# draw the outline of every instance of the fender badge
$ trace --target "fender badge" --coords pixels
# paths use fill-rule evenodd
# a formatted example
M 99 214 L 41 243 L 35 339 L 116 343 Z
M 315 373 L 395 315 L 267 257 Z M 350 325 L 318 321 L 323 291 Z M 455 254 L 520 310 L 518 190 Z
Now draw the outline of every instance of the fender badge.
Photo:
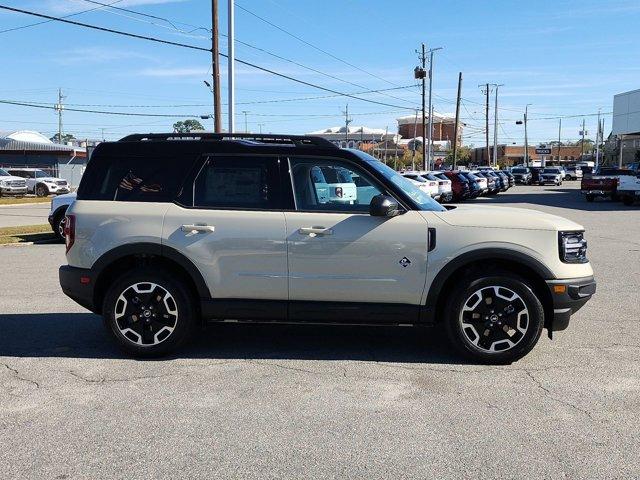
M 404 268 L 408 267 L 411 263 L 411 262 L 407 257 L 403 257 L 399 262 L 400 265 Z

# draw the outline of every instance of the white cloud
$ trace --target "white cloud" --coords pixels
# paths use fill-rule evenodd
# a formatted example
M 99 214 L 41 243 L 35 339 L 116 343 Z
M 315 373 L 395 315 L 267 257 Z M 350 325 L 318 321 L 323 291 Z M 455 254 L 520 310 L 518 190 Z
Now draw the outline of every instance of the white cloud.
M 64 1 L 56 0 L 46 0 L 46 8 L 51 12 L 62 14 L 68 14 L 90 9 L 95 8 L 107 8 L 96 4 L 92 4 L 81 0 Z M 186 0 L 123 0 L 114 4 L 114 7 L 126 8 L 149 5 L 157 5 L 173 3 L 180 3 Z M 101 3 L 112 3 L 112 1 L 105 0 L 101 0 Z

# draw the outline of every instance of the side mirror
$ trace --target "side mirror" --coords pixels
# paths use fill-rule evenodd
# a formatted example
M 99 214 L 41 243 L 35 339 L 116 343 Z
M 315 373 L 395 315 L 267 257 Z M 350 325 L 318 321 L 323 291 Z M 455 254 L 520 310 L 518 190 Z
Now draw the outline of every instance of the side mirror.
M 401 213 L 401 208 L 397 201 L 392 197 L 384 194 L 380 194 L 373 197 L 370 203 L 370 215 L 373 216 L 392 217 L 396 216 Z

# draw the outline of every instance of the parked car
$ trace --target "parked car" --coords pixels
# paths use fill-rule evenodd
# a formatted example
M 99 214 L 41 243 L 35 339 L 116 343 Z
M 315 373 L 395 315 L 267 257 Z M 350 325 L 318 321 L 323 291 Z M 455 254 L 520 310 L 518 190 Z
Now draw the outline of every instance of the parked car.
M 27 188 L 29 193 L 34 193 L 36 196 L 41 197 L 53 194 L 62 194 L 69 193 L 70 189 L 67 180 L 51 176 L 43 170 L 35 168 L 10 168 L 6 170 L 11 174 L 26 180 Z
M 8 172 L 6 170 L 0 169 L 0 196 L 22 196 L 27 193 L 27 189 L 26 182 L 23 178 L 16 176 L 12 175 Z
M 443 172 L 439 171 L 435 171 L 430 173 L 438 180 L 438 186 L 440 194 L 440 198 L 439 199 L 440 203 L 445 203 L 449 202 L 453 200 L 452 183 L 446 176 Z
M 485 172 L 479 171 L 473 171 L 474 175 L 481 178 L 485 178 L 487 181 L 487 192 L 485 192 L 485 195 L 496 195 L 500 190 L 500 183 L 498 179 L 491 175 L 486 174 Z
M 571 315 L 585 304 L 596 290 L 582 225 L 538 211 L 476 206 L 445 208 L 392 169 L 364 152 L 338 148 L 325 139 L 301 136 L 202 133 L 174 134 L 131 135 L 119 141 L 98 144 L 83 176 L 75 201 L 68 207 L 65 224 L 66 264 L 59 268 L 61 289 L 79 304 L 100 315 L 118 344 L 131 355 L 149 357 L 166 354 L 184 344 L 202 321 L 329 322 L 428 325 L 442 323 L 453 346 L 478 363 L 510 363 L 524 356 L 535 346 L 544 328 L 551 332 L 567 328 Z M 311 172 L 316 167 L 344 168 L 379 190 L 370 203 L 321 203 L 317 190 L 323 186 Z
M 64 235 L 65 217 L 67 209 L 76 198 L 76 192 L 58 195 L 52 198 L 48 217 L 48 221 L 51 226 L 54 233 L 59 240 L 64 240 Z
M 482 170 L 485 175 L 493 177 L 496 181 L 496 186 L 498 189 L 498 191 L 502 192 L 507 191 L 509 187 L 508 184 L 508 179 L 506 180 L 502 176 L 497 174 L 495 171 L 491 170 Z
M 508 170 L 501 170 L 502 173 L 508 177 L 509 181 L 509 186 L 512 187 L 516 185 L 515 178 L 513 174 Z
M 461 171 L 460 174 L 466 177 L 469 182 L 470 191 L 469 198 L 476 198 L 482 195 L 483 191 L 484 191 L 480 184 L 480 178 L 468 171 Z
M 477 183 L 481 190 L 480 195 L 484 195 L 488 193 L 488 182 L 487 178 L 478 174 L 480 172 L 474 171 L 472 171 L 467 173 L 471 174 L 471 178 Z
M 437 200 L 440 196 L 438 185 L 438 180 L 434 178 L 430 179 L 425 178 L 420 172 L 410 171 L 405 172 L 401 175 L 409 179 L 417 184 L 418 187 L 427 193 L 433 198 Z
M 581 180 L 583 176 L 583 173 L 581 168 L 576 166 L 570 166 L 572 167 L 567 167 L 565 170 L 564 180 Z
M 609 198 L 614 201 L 618 201 L 618 186 L 622 177 L 627 176 L 635 177 L 635 172 L 628 169 L 621 169 L 613 167 L 600 167 L 592 174 L 584 175 L 581 182 L 581 192 L 585 195 L 587 202 L 592 202 L 597 198 L 601 197 L 605 198 Z
M 494 171 L 494 174 L 499 176 L 502 179 L 504 187 L 504 191 L 508 190 L 512 186 L 512 182 L 508 175 L 504 171 L 500 170 L 496 170 L 498 171 Z
M 562 184 L 564 176 L 563 172 L 560 168 L 556 167 L 545 167 L 540 173 L 538 182 L 540 185 L 551 184 L 558 186 Z
M 323 166 L 315 166 L 310 172 L 311 177 L 316 186 L 316 193 L 319 203 L 324 204 L 338 203 L 339 204 L 348 204 L 356 202 L 357 198 L 357 187 L 353 180 L 349 171 L 339 167 Z
M 622 200 L 624 204 L 628 206 L 632 205 L 635 201 L 640 200 L 640 173 L 636 176 L 624 175 L 619 178 L 619 182 L 617 188 L 617 194 Z
M 515 167 L 511 169 L 511 173 L 514 178 L 516 183 L 522 183 L 520 184 L 530 185 L 533 179 L 532 174 L 530 168 L 526 167 Z
M 444 175 L 451 181 L 453 197 L 453 200 L 458 202 L 466 199 L 470 197 L 471 192 L 470 185 L 470 181 L 466 177 L 462 175 L 460 171 L 443 171 Z

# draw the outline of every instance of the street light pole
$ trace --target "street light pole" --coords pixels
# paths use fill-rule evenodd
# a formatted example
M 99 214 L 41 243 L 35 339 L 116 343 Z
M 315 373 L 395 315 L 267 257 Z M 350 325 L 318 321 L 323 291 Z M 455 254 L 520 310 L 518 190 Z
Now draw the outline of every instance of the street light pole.
M 244 120 L 245 126 L 244 131 L 245 133 L 249 133 L 248 128 L 247 114 L 250 112 L 246 111 L 242 111 L 242 112 L 244 115 Z
M 528 112 L 528 107 L 532 104 L 528 104 L 525 106 L 524 121 L 524 126 L 525 138 L 524 136 L 525 144 L 525 166 L 528 167 L 529 165 L 528 144 L 528 134 L 527 130 Z
M 229 134 L 234 133 L 235 129 L 235 51 L 234 44 L 235 40 L 234 15 L 234 0 L 228 0 L 228 114 Z
M 219 37 L 218 14 L 218 0 L 212 0 L 212 82 L 212 86 L 214 113 L 214 133 L 221 133 L 222 129 L 221 120 L 220 74 L 219 61 Z
M 433 126 L 432 103 L 432 94 L 433 74 L 434 52 L 443 48 L 442 46 L 437 48 L 431 49 L 429 51 L 430 55 L 429 76 L 429 114 L 428 137 L 429 138 L 428 151 L 427 153 L 429 169 L 431 169 L 432 145 L 432 130 Z
M 498 95 L 499 87 L 504 86 L 503 84 L 495 84 L 495 95 L 494 118 L 494 136 L 493 141 L 494 145 L 493 152 L 493 163 L 494 167 L 497 167 L 497 150 L 498 146 L 497 141 L 498 119 Z

